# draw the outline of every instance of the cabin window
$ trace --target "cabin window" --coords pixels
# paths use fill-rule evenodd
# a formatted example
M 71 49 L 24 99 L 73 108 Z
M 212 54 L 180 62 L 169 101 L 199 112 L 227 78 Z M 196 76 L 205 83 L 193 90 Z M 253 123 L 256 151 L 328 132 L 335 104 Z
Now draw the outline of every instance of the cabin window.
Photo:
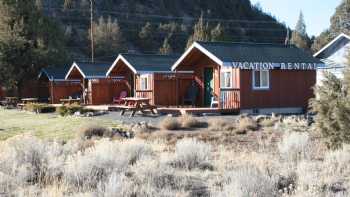
M 230 71 L 221 71 L 220 76 L 220 84 L 221 88 L 232 88 L 232 72 Z
M 253 73 L 253 89 L 269 89 L 269 79 L 270 81 L 269 74 L 269 70 L 254 70 Z
M 148 90 L 149 86 L 148 88 L 148 75 L 141 75 L 140 80 L 141 85 L 140 83 L 141 90 Z

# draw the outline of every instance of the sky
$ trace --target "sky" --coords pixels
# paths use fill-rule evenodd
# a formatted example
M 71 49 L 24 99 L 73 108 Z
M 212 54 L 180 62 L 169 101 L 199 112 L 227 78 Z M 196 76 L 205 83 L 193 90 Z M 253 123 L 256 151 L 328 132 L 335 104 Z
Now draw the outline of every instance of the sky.
M 335 8 L 340 4 L 342 0 L 251 0 L 252 4 L 259 2 L 262 8 L 265 12 L 270 13 L 274 16 L 281 22 L 285 22 L 290 28 L 294 29 L 298 19 L 300 11 L 302 11 L 304 15 L 304 19 L 306 23 L 307 32 L 310 36 L 314 35 L 316 36 L 320 34 L 323 30 L 327 29 L 330 25 L 330 20 L 331 16 L 335 13 Z

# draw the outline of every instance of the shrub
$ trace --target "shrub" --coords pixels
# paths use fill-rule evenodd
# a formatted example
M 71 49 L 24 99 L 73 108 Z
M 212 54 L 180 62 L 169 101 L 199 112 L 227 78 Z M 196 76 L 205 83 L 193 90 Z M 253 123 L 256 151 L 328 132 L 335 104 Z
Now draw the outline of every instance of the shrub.
M 211 118 L 213 119 L 209 119 L 208 124 L 209 124 L 209 128 L 207 128 L 211 131 L 232 131 L 236 126 L 234 122 L 233 121 L 231 122 L 227 120 L 220 118 L 222 119 L 216 118 Z
M 309 134 L 305 132 L 304 133 L 298 132 L 286 132 L 283 137 L 281 141 L 278 145 L 278 148 L 282 157 L 288 160 L 293 161 L 298 161 L 298 160 L 306 158 L 308 156 L 309 140 Z
M 237 129 L 239 132 L 245 132 L 253 130 L 257 130 L 258 128 L 258 126 L 257 121 L 250 117 L 241 117 L 239 120 L 238 124 Z
M 181 122 L 183 127 L 186 128 L 196 128 L 201 127 L 205 124 L 201 122 L 198 119 L 193 117 L 194 116 L 188 115 L 187 114 L 180 117 L 180 122 Z
M 80 128 L 78 132 L 78 136 L 83 139 L 90 139 L 94 137 L 112 137 L 112 133 L 109 129 L 102 126 L 97 125 L 93 125 L 89 124 L 91 125 L 86 125 Z
M 279 120 L 280 119 L 274 116 L 268 118 L 264 118 L 258 123 L 263 127 L 273 127 Z
M 209 163 L 209 160 L 211 156 L 211 146 L 203 142 L 200 142 L 194 139 L 184 139 L 177 142 L 175 150 L 175 157 L 173 162 L 171 163 L 176 167 L 178 167 L 187 169 L 191 169 L 199 167 L 201 164 L 205 163 Z
M 58 108 L 57 110 L 60 115 L 63 116 L 73 115 L 77 112 L 80 112 L 82 114 L 92 111 L 93 110 L 84 109 L 84 107 L 76 104 L 71 104 L 73 105 L 63 105 L 59 107 Z
M 24 108 L 27 111 L 38 113 L 52 113 L 56 111 L 56 108 L 47 104 L 31 103 L 29 103 L 25 105 Z
M 276 185 L 277 182 L 275 178 L 268 175 L 268 173 L 260 170 L 254 166 L 242 166 L 232 171 L 227 173 L 225 182 L 222 191 L 217 192 L 214 196 L 219 196 L 226 197 L 237 196 L 241 197 L 250 196 L 276 196 L 278 192 Z
M 326 143 L 328 147 L 333 149 L 341 147 L 343 143 L 350 143 L 350 101 L 349 97 L 350 93 L 350 73 L 348 69 L 344 75 L 344 80 L 339 79 L 334 75 L 330 73 L 326 72 L 325 74 L 325 78 L 322 82 L 322 86 L 317 86 L 315 89 L 315 94 L 317 97 L 311 101 L 312 111 L 316 114 L 315 121 L 317 130 L 322 133 L 323 137 L 326 139 Z
M 160 126 L 162 129 L 169 130 L 177 130 L 181 128 L 181 124 L 177 118 L 169 117 L 167 117 L 161 121 Z

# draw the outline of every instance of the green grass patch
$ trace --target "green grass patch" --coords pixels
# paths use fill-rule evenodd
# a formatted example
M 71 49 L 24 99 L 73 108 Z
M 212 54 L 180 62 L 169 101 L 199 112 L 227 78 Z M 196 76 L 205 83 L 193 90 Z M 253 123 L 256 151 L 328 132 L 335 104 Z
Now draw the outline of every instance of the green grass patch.
M 36 136 L 43 139 L 59 139 L 66 140 L 75 137 L 77 132 L 81 126 L 88 124 L 92 122 L 95 124 L 100 125 L 107 127 L 118 127 L 119 125 L 115 122 L 111 120 L 107 120 L 97 117 L 88 118 L 71 116 L 63 117 L 56 113 L 50 114 L 34 114 L 27 112 L 15 110 L 8 110 L 0 108 L 0 140 L 4 140 L 13 136 L 20 134 L 27 133 L 31 133 Z

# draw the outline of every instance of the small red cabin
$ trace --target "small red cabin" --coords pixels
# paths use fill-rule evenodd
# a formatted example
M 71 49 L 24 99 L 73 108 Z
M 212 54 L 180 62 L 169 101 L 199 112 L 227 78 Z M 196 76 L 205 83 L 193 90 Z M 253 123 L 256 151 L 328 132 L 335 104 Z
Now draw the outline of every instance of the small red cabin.
M 82 88 L 81 98 L 83 98 L 85 104 L 94 105 L 112 104 L 114 98 L 119 96 L 121 91 L 125 91 L 130 92 L 130 87 L 126 80 L 119 78 L 106 78 L 106 73 L 111 64 L 105 63 L 88 63 L 74 62 L 66 75 L 65 80 L 69 79 L 80 80 Z
M 268 44 L 238 43 L 202 42 L 195 42 L 177 61 L 172 68 L 173 71 L 190 71 L 194 72 L 194 78 L 200 88 L 200 92 L 197 102 L 197 107 L 209 107 L 214 100 L 218 101 L 220 110 L 236 110 L 242 113 L 301 113 L 307 108 L 309 99 L 313 97 L 313 87 L 316 82 L 316 68 L 323 63 L 314 58 L 302 50 L 292 46 Z
M 164 106 L 176 106 L 181 104 L 184 95 L 194 78 L 193 77 L 192 71 L 171 71 L 171 66 L 174 64 L 178 57 L 174 56 L 162 55 L 127 54 L 126 54 L 120 54 L 107 72 L 107 76 L 111 78 L 122 78 L 128 81 L 131 87 L 133 96 L 144 98 L 150 98 L 153 105 Z
M 82 88 L 79 80 L 65 80 L 65 75 L 67 71 L 67 67 L 59 67 L 55 68 L 53 67 L 49 67 L 41 70 L 40 74 L 39 74 L 37 86 L 38 90 L 38 96 L 41 101 L 46 101 L 52 104 L 56 104 L 60 103 L 60 100 L 81 92 Z

